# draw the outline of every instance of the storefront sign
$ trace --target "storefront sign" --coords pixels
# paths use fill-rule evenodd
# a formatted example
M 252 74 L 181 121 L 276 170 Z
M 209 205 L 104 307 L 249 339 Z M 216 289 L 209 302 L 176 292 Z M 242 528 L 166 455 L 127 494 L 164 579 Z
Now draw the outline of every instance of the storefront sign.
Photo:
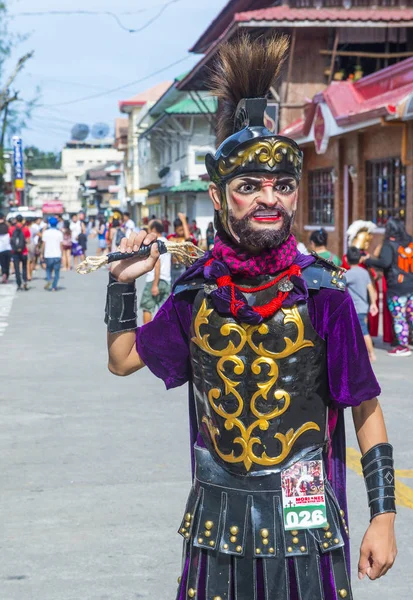
M 45 214 L 63 214 L 64 212 L 64 207 L 61 201 L 55 200 L 56 201 L 51 201 L 43 203 L 42 208 L 42 212 Z
M 24 190 L 25 185 L 24 180 L 24 173 L 23 152 L 22 139 L 17 136 L 13 136 L 12 140 L 13 150 L 13 162 L 14 172 L 15 190 Z
M 322 104 L 318 104 L 316 108 L 314 119 L 314 139 L 315 149 L 318 154 L 324 154 L 327 149 L 329 141 L 329 136 L 328 127 L 323 112 Z

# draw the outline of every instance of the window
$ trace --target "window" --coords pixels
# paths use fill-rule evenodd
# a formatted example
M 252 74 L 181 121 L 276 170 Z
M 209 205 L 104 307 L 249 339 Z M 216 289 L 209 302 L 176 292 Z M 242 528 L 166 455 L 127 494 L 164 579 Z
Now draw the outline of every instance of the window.
M 308 182 L 309 186 L 308 205 L 309 210 L 308 215 L 308 225 L 334 225 L 334 192 L 333 169 L 317 169 L 308 173 Z
M 79 167 L 84 166 L 85 161 L 81 160 L 77 160 L 76 163 L 77 166 Z
M 398 217 L 405 221 L 406 199 L 406 182 L 405 167 L 402 166 L 400 158 L 394 158 L 366 161 L 366 219 L 374 222 L 379 226 L 384 226 L 389 217 Z

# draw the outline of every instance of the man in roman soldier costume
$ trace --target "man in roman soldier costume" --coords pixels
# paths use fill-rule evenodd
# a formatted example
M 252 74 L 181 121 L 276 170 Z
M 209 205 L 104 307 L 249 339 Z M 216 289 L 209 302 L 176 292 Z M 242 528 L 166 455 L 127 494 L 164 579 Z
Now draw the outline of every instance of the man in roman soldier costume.
M 373 237 L 373 232 L 378 228 L 372 221 L 356 220 L 349 227 L 347 231 L 347 239 L 348 247 L 353 246 L 357 247 L 361 252 L 361 256 L 368 257 L 370 245 Z M 382 309 L 383 342 L 392 343 L 394 336 L 391 315 L 386 302 L 383 302 Z M 369 334 L 373 337 L 377 337 L 379 333 L 379 311 L 376 315 L 368 314 L 368 322 Z M 379 298 L 379 277 L 374 269 L 370 268 L 368 270 L 373 281 L 377 292 L 377 298 Z M 381 282 L 383 297 L 386 298 L 387 284 L 385 277 L 382 275 Z M 346 269 L 350 268 L 347 259 L 347 255 L 344 255 L 342 265 Z M 367 268 L 362 261 L 359 266 Z M 379 302 L 377 299 L 377 306 L 379 309 Z
M 284 37 L 263 41 L 243 37 L 221 49 L 213 82 L 213 92 L 219 97 L 221 110 L 218 120 L 218 150 L 206 158 L 217 231 L 213 250 L 195 262 L 176 283 L 172 293 L 152 322 L 137 329 L 135 308 L 135 280 L 153 268 L 160 254 L 152 236 L 142 232 L 121 241 L 121 251 L 130 253 L 152 244 L 150 257 L 140 261 L 134 258 L 112 264 L 106 309 L 110 371 L 118 375 L 128 375 L 146 366 L 170 388 L 189 383 L 189 404 L 193 483 L 179 529 L 184 541 L 184 558 L 176 599 L 219 600 L 335 600 L 352 598 L 348 557 L 348 522 L 345 492 L 345 450 L 343 408 L 352 407 L 372 519 L 360 547 L 359 577 L 380 578 L 392 566 L 396 553 L 394 533 L 395 504 L 393 458 L 377 396 L 380 390 L 370 366 L 359 322 L 340 271 L 321 259 L 300 254 L 291 231 L 297 206 L 303 154 L 293 140 L 276 135 L 264 127 L 265 101 L 289 46 Z M 299 478 L 315 470 L 319 492 L 292 493 Z

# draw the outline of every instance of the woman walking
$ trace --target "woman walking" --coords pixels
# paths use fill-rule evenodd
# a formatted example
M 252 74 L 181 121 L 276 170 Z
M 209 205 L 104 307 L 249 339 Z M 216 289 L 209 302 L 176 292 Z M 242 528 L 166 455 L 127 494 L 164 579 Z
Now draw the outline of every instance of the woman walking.
M 386 224 L 384 241 L 378 258 L 365 258 L 361 259 L 367 267 L 383 269 L 387 284 L 387 302 L 393 321 L 394 332 L 397 340 L 397 346 L 389 350 L 388 354 L 395 357 L 412 355 L 409 346 L 409 328 L 413 329 L 413 238 L 405 231 L 405 227 L 401 219 L 390 218 Z
M 100 217 L 99 222 L 97 227 L 98 241 L 98 248 L 97 255 L 106 254 L 107 244 L 106 236 L 107 232 L 106 223 L 104 219 Z
M 70 271 L 71 267 L 71 258 L 72 240 L 72 236 L 70 228 L 70 222 L 66 220 L 64 223 L 63 232 L 62 230 L 63 235 L 62 256 L 63 267 L 63 271 Z

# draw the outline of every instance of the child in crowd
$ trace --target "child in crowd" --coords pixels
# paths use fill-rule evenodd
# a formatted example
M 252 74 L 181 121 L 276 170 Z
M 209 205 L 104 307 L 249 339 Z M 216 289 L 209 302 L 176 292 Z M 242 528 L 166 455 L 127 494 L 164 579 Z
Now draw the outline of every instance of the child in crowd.
M 370 276 L 367 270 L 359 266 L 361 254 L 360 250 L 352 245 L 347 252 L 347 260 L 350 267 L 346 274 L 347 286 L 349 293 L 353 300 L 359 320 L 371 362 L 376 360 L 372 339 L 368 330 L 367 321 L 368 311 L 374 316 L 378 313 L 377 303 L 377 293 L 375 288 L 371 281 Z

